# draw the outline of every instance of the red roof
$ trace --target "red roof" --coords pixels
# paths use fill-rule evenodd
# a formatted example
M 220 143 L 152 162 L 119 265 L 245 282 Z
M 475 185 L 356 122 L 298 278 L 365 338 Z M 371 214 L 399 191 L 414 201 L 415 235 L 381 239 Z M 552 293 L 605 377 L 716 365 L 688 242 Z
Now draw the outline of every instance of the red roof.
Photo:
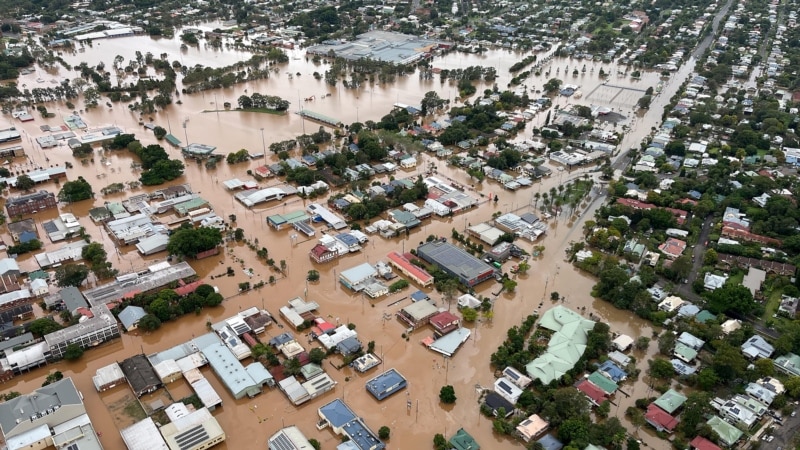
M 135 298 L 133 297 L 141 292 L 140 290 L 134 290 L 136 291 L 132 291 L 122 296 L 123 299 L 130 299 Z
M 457 325 L 459 320 L 458 316 L 453 314 L 448 311 L 444 311 L 437 314 L 430 318 L 430 322 L 434 327 L 439 329 L 443 329 L 454 326 L 453 324 Z
M 311 249 L 311 253 L 319 257 L 330 251 L 328 248 L 321 244 L 317 244 L 316 246 Z
M 712 442 L 705 438 L 701 436 L 696 436 L 690 443 L 691 447 L 697 450 L 721 450 L 721 448 Z
M 326 333 L 330 331 L 333 331 L 336 327 L 332 324 L 321 318 L 317 318 L 313 321 L 315 321 L 316 328 L 318 328 L 322 333 Z
M 194 282 L 180 286 L 173 290 L 180 296 L 185 296 L 191 294 L 203 283 L 202 279 Z
M 651 403 L 648 408 L 645 414 L 647 421 L 654 425 L 657 425 L 671 432 L 678 425 L 678 420 L 654 404 Z
M 406 257 L 395 251 L 394 251 L 387 254 L 388 259 L 398 267 L 412 277 L 418 282 L 424 285 L 431 282 L 433 276 L 423 269 L 411 263 Z
M 591 383 L 587 380 L 584 380 L 576 386 L 577 389 L 585 394 L 591 400 L 598 405 L 607 399 L 606 394 L 602 390 Z
M 618 198 L 617 203 L 637 209 L 649 209 L 656 208 L 656 205 L 648 203 L 633 199 L 625 198 Z
M 88 318 L 93 318 L 94 314 L 88 308 L 84 307 L 80 307 L 76 309 L 77 313 L 84 316 Z

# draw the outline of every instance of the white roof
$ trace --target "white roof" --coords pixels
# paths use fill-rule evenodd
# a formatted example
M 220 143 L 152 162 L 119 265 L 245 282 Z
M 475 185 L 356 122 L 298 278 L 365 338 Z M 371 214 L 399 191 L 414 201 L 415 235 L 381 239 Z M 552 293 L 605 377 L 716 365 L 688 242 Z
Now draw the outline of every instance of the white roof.
M 122 437 L 128 450 L 169 450 L 169 449 L 156 426 L 151 417 L 148 417 L 143 420 L 136 423 L 120 431 Z

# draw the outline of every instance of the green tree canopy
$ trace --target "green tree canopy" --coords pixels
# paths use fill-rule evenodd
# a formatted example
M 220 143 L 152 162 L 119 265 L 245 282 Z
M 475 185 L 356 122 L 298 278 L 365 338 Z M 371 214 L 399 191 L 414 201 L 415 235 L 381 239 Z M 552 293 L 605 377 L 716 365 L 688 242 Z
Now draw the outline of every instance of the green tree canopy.
M 89 272 L 89 268 L 82 264 L 67 264 L 57 268 L 55 274 L 57 285 L 61 287 L 72 286 L 78 287 L 87 279 Z
M 72 203 L 92 198 L 94 194 L 92 187 L 83 177 L 79 176 L 77 180 L 65 182 L 58 195 L 59 201 Z
M 222 235 L 218 229 L 209 227 L 200 227 L 196 228 L 186 227 L 181 227 L 170 235 L 167 249 L 170 254 L 194 258 L 198 253 L 212 249 L 222 242 Z
M 454 388 L 451 384 L 441 387 L 439 397 L 441 402 L 446 404 L 450 404 L 455 403 L 457 399 Z
M 19 176 L 18 175 L 15 186 L 18 189 L 25 191 L 29 191 L 34 187 L 35 183 L 29 175 L 25 174 Z

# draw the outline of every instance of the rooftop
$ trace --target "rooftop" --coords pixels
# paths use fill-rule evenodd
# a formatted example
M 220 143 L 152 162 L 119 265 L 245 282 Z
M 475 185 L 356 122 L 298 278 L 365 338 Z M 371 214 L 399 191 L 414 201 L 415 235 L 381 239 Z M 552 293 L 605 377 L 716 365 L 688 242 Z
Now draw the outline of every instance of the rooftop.
M 670 389 L 656 400 L 653 403 L 660 408 L 670 414 L 674 414 L 686 401 L 688 398 L 672 389 Z
M 584 353 L 586 346 L 588 332 L 594 328 L 595 322 L 583 318 L 577 313 L 565 307 L 559 305 L 545 312 L 538 325 L 554 332 L 549 342 L 547 352 L 530 362 L 526 367 L 529 376 L 534 379 L 538 379 L 544 384 L 548 384 L 552 381 L 559 378 L 572 368 Z
M 109 302 L 123 298 L 131 294 L 150 291 L 161 287 L 178 280 L 193 276 L 197 273 L 187 262 L 183 261 L 173 265 L 167 263 L 154 265 L 143 271 L 121 275 L 111 282 L 85 291 L 83 294 L 91 305 L 105 304 Z
M 17 434 L 31 429 L 30 422 L 52 425 L 49 419 L 54 419 L 50 416 L 63 406 L 80 405 L 83 414 L 83 403 L 80 395 L 71 378 L 68 377 L 38 389 L 29 394 L 25 394 L 4 402 L 0 404 L 0 427 L 6 439 Z
M 392 368 L 367 381 L 366 386 L 367 391 L 379 400 L 382 400 L 399 391 L 407 385 L 407 381 L 396 369 Z
M 461 281 L 471 285 L 485 275 L 494 273 L 494 269 L 483 261 L 473 256 L 462 249 L 446 242 L 436 241 L 432 241 L 419 246 L 417 250 L 419 256 L 427 261 L 432 263 L 450 272 L 459 277 Z

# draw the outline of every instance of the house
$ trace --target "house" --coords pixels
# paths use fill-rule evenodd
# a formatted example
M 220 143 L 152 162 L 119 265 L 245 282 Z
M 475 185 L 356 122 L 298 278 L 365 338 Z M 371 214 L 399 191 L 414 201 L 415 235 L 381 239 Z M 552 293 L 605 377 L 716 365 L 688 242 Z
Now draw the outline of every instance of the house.
M 14 277 L 18 277 L 20 274 L 20 269 L 15 259 L 9 258 L 0 259 L 0 276 L 8 275 Z
M 71 448 L 78 449 L 96 450 L 102 448 L 87 412 L 80 393 L 73 382 L 72 378 L 67 377 L 37 389 L 31 393 L 21 395 L 0 404 L 0 430 L 8 450 L 63 448 L 69 442 Z
M 611 396 L 615 393 L 619 386 L 614 381 L 607 377 L 599 371 L 595 371 L 589 375 L 586 379 L 591 383 L 602 390 L 607 396 Z
M 654 404 L 650 404 L 645 414 L 645 418 L 646 422 L 655 428 L 658 432 L 668 432 L 670 433 L 674 430 L 678 423 L 677 419 L 661 409 Z
M 800 304 L 800 299 L 792 297 L 786 295 L 782 295 L 781 302 L 779 307 L 778 312 L 786 315 L 791 318 L 793 318 L 796 316 L 798 308 L 798 304 Z
M 681 343 L 677 343 L 673 350 L 673 355 L 685 363 L 690 364 L 697 356 L 698 352 L 692 348 L 688 346 Z
M 669 313 L 674 311 L 681 307 L 684 303 L 686 302 L 679 297 L 675 296 L 669 296 L 658 304 L 658 309 L 661 311 L 667 312 Z
M 532 383 L 532 380 L 528 377 L 524 375 L 512 366 L 507 366 L 503 371 L 503 376 L 516 385 L 522 389 L 524 389 Z
M 447 357 L 452 357 L 461 345 L 465 343 L 471 334 L 470 329 L 462 327 L 456 329 L 437 339 L 432 337 L 428 337 L 422 340 L 422 343 L 430 349 Z
M 73 314 L 80 308 L 85 308 L 89 306 L 89 304 L 78 289 L 78 288 L 71 286 L 67 286 L 55 294 L 46 298 L 45 303 L 48 307 L 54 310 L 66 310 Z
M 131 357 L 120 362 L 119 365 L 136 397 L 138 398 L 145 394 L 153 392 L 162 386 L 162 382 L 147 358 L 144 354 L 139 354 Z
M 667 392 L 666 392 L 653 402 L 653 404 L 673 416 L 683 405 L 687 401 L 687 397 L 670 388 Z
M 536 414 L 533 414 L 519 424 L 516 429 L 526 443 L 531 441 L 531 440 L 539 438 L 549 427 L 549 423 Z
M 675 238 L 669 237 L 663 244 L 659 245 L 658 249 L 666 256 L 671 259 L 675 259 L 682 255 L 682 254 L 686 248 L 686 242 Z
M 631 358 L 624 354 L 618 351 L 613 351 L 608 354 L 609 360 L 621 367 L 626 367 L 631 363 Z
M 766 271 L 761 269 L 750 266 L 742 281 L 742 285 L 746 287 L 750 290 L 752 295 L 755 297 L 757 293 L 761 290 L 761 287 L 766 278 Z
M 728 278 L 727 276 L 723 276 L 714 274 L 710 272 L 707 272 L 704 277 L 704 289 L 712 291 L 718 289 L 724 285 Z
M 552 331 L 553 334 L 549 342 L 547 351 L 526 365 L 526 372 L 533 380 L 538 379 L 544 384 L 548 384 L 553 381 L 560 378 L 577 363 L 585 350 L 588 333 L 596 325 L 593 321 L 585 319 L 578 313 L 559 305 L 545 312 L 539 322 L 539 326 Z
M 560 450 L 564 447 L 562 443 L 555 437 L 549 434 L 546 434 L 536 442 L 541 445 L 542 450 Z
M 460 327 L 460 321 L 459 317 L 447 311 L 443 311 L 429 318 L 429 322 L 434 329 L 434 334 L 439 337 L 443 336 L 451 332 Z
M 751 382 L 746 386 L 745 392 L 752 398 L 758 401 L 763 405 L 767 407 L 771 405 L 775 398 L 779 394 L 775 392 L 760 384 Z
M 416 329 L 429 323 L 430 318 L 438 314 L 438 309 L 434 304 L 427 300 L 423 300 L 401 308 L 396 314 L 396 317 L 402 322 L 411 328 Z
M 721 448 L 712 442 L 705 438 L 701 436 L 696 436 L 690 443 L 690 447 L 695 450 L 722 450 Z
M 606 393 L 601 389 L 592 383 L 587 380 L 583 380 L 578 384 L 575 387 L 584 394 L 588 398 L 590 402 L 596 406 L 598 406 L 608 399 Z
M 46 280 L 41 278 L 37 278 L 30 282 L 30 291 L 34 297 L 41 297 L 46 296 L 49 292 L 49 286 Z M 8 286 L 8 282 L 6 277 L 0 277 L 0 284 L 3 287 Z
M 96 375 L 93 378 L 93 384 L 98 392 L 102 392 L 112 388 L 125 382 L 126 380 L 125 376 L 117 362 L 115 362 L 107 366 L 102 367 L 96 371 Z
M 8 223 L 7 226 L 8 231 L 14 241 L 22 243 L 27 242 L 31 239 L 23 241 L 22 237 L 23 233 L 30 236 L 34 239 L 38 239 L 36 223 L 34 219 L 30 218 L 26 219 L 20 220 L 14 222 Z
M 624 382 L 627 378 L 627 372 L 621 368 L 610 359 L 603 362 L 598 368 L 601 373 L 616 383 Z
M 733 332 L 741 328 L 742 324 L 740 320 L 736 319 L 729 319 L 721 324 L 721 328 L 724 335 L 728 335 Z
M 329 248 L 324 245 L 320 243 L 321 244 L 317 244 L 310 250 L 309 255 L 311 259 L 320 264 L 329 262 L 335 259 L 339 256 L 339 252 L 337 248 Z
M 753 360 L 760 358 L 770 358 L 774 351 L 774 347 L 770 344 L 762 337 L 759 335 L 754 335 L 743 343 L 741 347 L 744 355 L 750 359 Z
M 513 414 L 515 409 L 514 405 L 494 391 L 489 391 L 484 398 L 484 404 L 492 413 L 495 417 L 501 417 L 506 418 Z
M 625 352 L 632 347 L 634 341 L 633 338 L 629 336 L 624 334 L 619 334 L 612 342 L 612 344 L 615 349 L 621 352 Z
M 455 435 L 450 438 L 449 442 L 452 448 L 456 450 L 480 450 L 480 445 L 461 427 L 455 434 Z
M 118 314 L 118 318 L 126 331 L 132 331 L 138 328 L 139 320 L 147 314 L 144 309 L 138 306 L 130 305 L 125 308 Z
M 495 380 L 494 385 L 494 391 L 503 397 L 511 403 L 516 404 L 519 398 L 522 394 L 523 390 L 518 387 L 509 380 L 504 377 L 502 377 Z
M 677 342 L 685 345 L 697 351 L 699 351 L 703 346 L 705 342 L 702 340 L 687 332 L 682 332 L 678 337 Z

